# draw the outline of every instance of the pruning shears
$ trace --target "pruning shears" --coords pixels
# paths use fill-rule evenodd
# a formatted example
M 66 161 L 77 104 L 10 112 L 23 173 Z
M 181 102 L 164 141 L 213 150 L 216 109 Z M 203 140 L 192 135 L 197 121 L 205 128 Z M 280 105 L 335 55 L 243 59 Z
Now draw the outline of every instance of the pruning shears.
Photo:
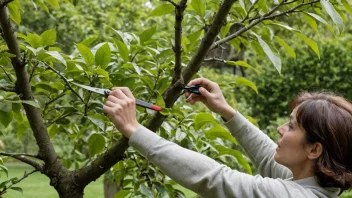
M 107 97 L 109 96 L 111 91 L 107 89 L 97 88 L 84 85 L 79 84 L 77 83 L 71 82 L 71 83 L 84 89 L 88 90 L 92 92 L 98 93 Z M 162 107 L 157 106 L 143 101 L 138 99 L 136 99 L 136 105 L 146 108 L 151 109 L 157 111 L 161 111 L 162 109 Z
M 201 95 L 200 91 L 199 90 L 200 86 L 198 85 L 193 85 L 189 86 L 185 85 L 187 86 L 183 86 L 183 89 L 185 89 L 189 92 L 199 95 Z

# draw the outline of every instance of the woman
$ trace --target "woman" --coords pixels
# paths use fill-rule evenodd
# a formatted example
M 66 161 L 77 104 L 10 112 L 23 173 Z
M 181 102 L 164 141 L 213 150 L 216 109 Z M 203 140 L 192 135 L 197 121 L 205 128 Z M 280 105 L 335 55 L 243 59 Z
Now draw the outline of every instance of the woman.
M 219 197 L 277 197 L 281 198 L 288 197 L 298 198 L 305 197 L 338 197 L 339 193 L 352 187 L 352 105 L 342 98 L 330 94 L 316 93 L 303 93 L 291 102 L 291 110 L 290 121 L 281 126 L 277 130 L 280 136 L 277 145 L 266 135 L 248 121 L 238 112 L 229 106 L 217 84 L 201 77 L 192 81 L 188 85 L 201 85 L 200 91 L 202 95 L 186 94 L 186 101 L 192 104 L 198 101 L 202 102 L 212 111 L 221 115 L 225 121 L 225 125 L 246 151 L 253 162 L 258 168 L 260 175 L 254 176 L 233 170 L 203 155 L 183 148 L 160 137 L 139 124 L 136 119 L 135 100 L 128 88 L 117 88 L 112 91 L 105 104 L 104 110 L 120 132 L 129 139 L 129 144 L 133 147 L 171 178 L 180 184 L 204 197 L 214 198 Z

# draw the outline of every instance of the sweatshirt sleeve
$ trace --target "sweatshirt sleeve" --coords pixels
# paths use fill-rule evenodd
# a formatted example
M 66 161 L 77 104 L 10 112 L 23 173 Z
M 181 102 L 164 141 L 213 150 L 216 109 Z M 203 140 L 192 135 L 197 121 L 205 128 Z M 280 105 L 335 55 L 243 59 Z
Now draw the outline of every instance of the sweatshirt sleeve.
M 238 112 L 237 112 L 234 117 L 224 124 L 244 149 L 252 161 L 258 169 L 260 174 L 264 177 L 277 178 L 286 179 L 292 177 L 292 172 L 287 168 L 277 163 L 274 159 L 275 151 L 276 153 L 277 144 L 275 143 L 265 134 L 250 122 Z
M 198 153 L 181 147 L 160 137 L 143 126 L 135 131 L 130 138 L 129 144 L 137 150 L 152 163 L 158 167 L 167 175 L 172 179 L 181 185 L 195 192 L 201 196 L 207 198 L 212 198 L 217 197 L 221 198 L 232 197 L 291 197 L 293 194 L 296 197 L 305 197 L 303 188 L 293 182 L 279 179 L 264 178 L 260 176 L 253 176 L 233 170 L 226 166 L 220 164 L 214 160 L 208 157 Z

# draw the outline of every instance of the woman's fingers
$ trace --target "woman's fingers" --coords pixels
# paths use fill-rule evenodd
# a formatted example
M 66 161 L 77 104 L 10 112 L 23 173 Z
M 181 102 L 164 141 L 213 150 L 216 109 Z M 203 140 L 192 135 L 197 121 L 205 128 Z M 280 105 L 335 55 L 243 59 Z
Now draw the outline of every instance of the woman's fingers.
M 119 99 L 123 99 L 124 100 L 128 98 L 126 94 L 123 92 L 122 91 L 120 88 L 116 88 L 118 89 L 113 89 L 113 91 L 109 94 L 112 95 Z
M 132 93 L 129 88 L 125 87 L 119 87 L 120 90 L 128 97 L 132 99 L 135 99 Z
M 205 97 L 204 96 L 200 96 L 195 94 L 191 94 L 186 100 L 186 102 L 189 102 L 187 103 L 193 104 L 198 101 L 204 102 L 205 101 Z
M 213 82 L 205 78 L 198 78 L 196 79 L 195 79 L 189 82 L 188 85 L 200 85 L 202 87 L 209 86 L 207 85 Z

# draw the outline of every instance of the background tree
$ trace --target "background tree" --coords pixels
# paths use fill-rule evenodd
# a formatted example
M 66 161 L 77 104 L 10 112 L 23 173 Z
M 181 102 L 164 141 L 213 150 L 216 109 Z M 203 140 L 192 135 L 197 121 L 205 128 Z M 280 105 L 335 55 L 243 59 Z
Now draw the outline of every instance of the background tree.
M 1 153 L 1 155 L 12 157 L 32 166 L 34 170 L 20 179 L 11 179 L 0 184 L 1 195 L 10 189 L 18 190 L 14 185 L 34 172 L 38 171 L 50 178 L 50 185 L 56 189 L 60 197 L 83 197 L 84 187 L 112 168 L 112 176 L 124 188 L 115 196 L 168 196 L 173 197 L 182 196 L 182 192 L 173 188 L 172 183 L 166 176 L 128 147 L 127 139 L 119 135 L 102 112 L 103 97 L 85 91 L 71 84 L 73 82 L 99 87 L 128 86 L 138 98 L 165 107 L 161 113 L 151 112 L 138 107 L 138 118 L 141 123 L 153 131 L 157 131 L 161 136 L 176 142 L 180 145 L 208 155 L 234 168 L 252 173 L 250 166 L 238 148 L 236 140 L 227 132 L 211 114 L 205 113 L 196 114 L 179 100 L 183 86 L 195 76 L 204 62 L 217 61 L 257 70 L 244 61 L 231 61 L 216 57 L 205 57 L 212 51 L 229 42 L 237 51 L 243 46 L 267 57 L 280 73 L 282 64 L 275 42 L 283 46 L 291 53 L 285 41 L 275 36 L 275 32 L 266 27 L 273 26 L 285 29 L 301 38 L 320 56 L 316 43 L 307 37 L 300 31 L 294 29 L 287 24 L 287 16 L 298 14 L 308 15 L 314 20 L 326 24 L 323 13 L 324 9 L 338 27 L 334 31 L 341 31 L 343 24 L 341 8 L 351 11 L 350 5 L 344 0 L 337 2 L 324 0 L 320 1 L 277 1 L 269 2 L 265 0 L 251 1 L 217 0 L 209 2 L 199 0 L 164 1 L 156 5 L 149 1 L 147 3 L 154 9 L 147 15 L 153 20 L 162 21 L 173 15 L 174 29 L 174 36 L 170 37 L 169 32 L 159 33 L 164 23 L 143 22 L 135 29 L 125 29 L 132 32 L 125 32 L 120 26 L 107 28 L 113 33 L 104 35 L 101 42 L 89 49 L 95 37 L 74 45 L 65 44 L 63 47 L 56 41 L 58 36 L 73 26 L 60 27 L 58 22 L 54 28 L 38 33 L 16 32 L 10 17 L 18 26 L 21 21 L 21 13 L 24 9 L 18 0 L 2 0 L 0 4 L 1 42 L 0 64 L 3 71 L 1 75 L 1 124 L 5 127 L 12 126 L 18 134 L 32 132 L 38 147 L 38 154 L 19 153 Z M 32 4 L 49 12 L 47 5 L 57 8 L 61 7 L 56 0 L 35 0 Z M 236 77 L 228 84 L 233 88 L 239 85 L 245 85 L 257 91 L 256 86 L 250 81 L 242 77 Z M 71 145 L 59 145 L 57 139 L 70 141 Z M 102 19 L 96 20 L 99 24 L 111 19 L 103 15 Z M 239 24 L 234 32 L 228 33 L 233 24 Z M 105 1 L 93 4 L 101 9 Z M 0 169 L 6 172 L 6 167 L 1 164 Z M 128 2 L 122 1 L 123 5 L 130 6 Z M 87 31 L 83 25 L 82 32 Z M 71 30 L 79 35 L 79 31 Z M 76 6 L 78 1 L 72 1 Z M 72 41 L 77 41 L 74 35 Z M 58 149 L 64 146 L 68 149 Z M 66 39 L 59 42 L 71 41 Z M 71 53 L 72 45 L 75 50 Z M 285 20 L 279 21 L 282 16 Z M 95 35 L 96 29 L 91 33 Z

